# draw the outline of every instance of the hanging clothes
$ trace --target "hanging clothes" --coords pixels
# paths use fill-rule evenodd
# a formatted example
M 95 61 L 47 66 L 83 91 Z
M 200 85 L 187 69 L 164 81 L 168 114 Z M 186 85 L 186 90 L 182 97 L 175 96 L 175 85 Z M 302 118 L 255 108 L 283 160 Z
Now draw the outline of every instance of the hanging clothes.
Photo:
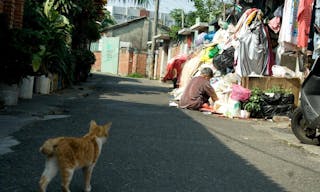
M 268 45 L 268 51 L 267 66 L 265 71 L 265 75 L 269 76 L 273 75 L 272 72 L 272 68 L 274 64 L 275 66 L 275 54 L 272 49 L 272 44 L 269 31 L 267 26 L 265 26 L 264 29 L 266 33 Z
M 273 30 L 275 34 L 276 33 L 280 33 L 279 32 L 281 28 L 281 21 L 283 13 L 283 5 L 280 6 L 274 11 L 273 16 L 274 16 L 268 23 L 269 28 Z
M 316 0 L 315 0 L 313 5 L 312 14 L 310 26 L 310 30 L 308 40 L 308 45 L 307 50 L 310 51 L 314 51 L 314 47 L 313 43 L 314 43 L 313 39 L 315 31 L 314 25 L 315 23 L 315 10 Z
M 180 81 L 181 72 L 183 68 L 183 65 L 186 61 L 188 57 L 188 56 L 184 54 L 181 54 L 169 60 L 169 62 L 167 64 L 167 71 L 163 79 L 162 80 L 164 81 L 169 80 L 173 80 L 178 81 L 173 83 L 175 84 Z
M 298 26 L 297 45 L 298 47 L 305 48 L 308 46 L 308 38 L 310 30 L 310 23 L 311 21 L 313 4 L 314 0 L 300 0 L 298 8 L 297 17 Z
M 257 9 L 255 8 L 250 8 L 252 9 L 247 9 L 242 15 L 238 21 L 238 22 L 234 28 L 234 35 L 233 35 L 235 39 L 238 37 L 241 32 L 241 28 L 242 29 L 244 24 L 251 13 L 257 11 Z
M 281 18 L 279 17 L 275 17 L 271 19 L 268 23 L 268 25 L 270 28 L 271 29 L 275 32 L 273 33 L 278 33 L 280 31 L 281 27 Z
M 312 57 L 314 59 L 318 58 L 320 55 L 320 34 L 316 32 L 314 34 L 313 41 L 314 45 L 314 49 Z M 320 0 L 315 0 L 315 7 L 314 5 L 315 13 L 315 20 L 314 24 L 318 26 L 320 26 Z
M 268 59 L 268 42 L 266 32 L 263 25 L 261 17 L 262 12 L 259 9 L 254 19 L 248 17 L 248 19 L 243 27 L 241 35 L 239 37 L 239 46 L 235 49 L 237 49 L 237 61 L 236 72 L 241 76 L 248 76 L 252 74 L 262 75 L 266 72 Z M 251 22 L 250 26 L 246 26 L 246 24 Z
M 299 0 L 285 0 L 285 2 L 283 12 L 283 17 L 281 29 L 279 35 L 279 43 L 284 42 L 292 43 L 293 44 L 297 44 L 298 26 L 297 19 L 297 15 L 299 3 Z

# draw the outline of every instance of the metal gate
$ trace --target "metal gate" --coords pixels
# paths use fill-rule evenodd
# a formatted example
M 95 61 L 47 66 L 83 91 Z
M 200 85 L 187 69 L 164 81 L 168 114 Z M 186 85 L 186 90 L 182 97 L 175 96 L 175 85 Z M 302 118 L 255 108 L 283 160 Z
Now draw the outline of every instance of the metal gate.
M 113 74 L 118 74 L 119 53 L 120 42 L 120 38 L 118 37 L 102 37 L 102 43 L 101 62 L 101 72 L 107 72 Z

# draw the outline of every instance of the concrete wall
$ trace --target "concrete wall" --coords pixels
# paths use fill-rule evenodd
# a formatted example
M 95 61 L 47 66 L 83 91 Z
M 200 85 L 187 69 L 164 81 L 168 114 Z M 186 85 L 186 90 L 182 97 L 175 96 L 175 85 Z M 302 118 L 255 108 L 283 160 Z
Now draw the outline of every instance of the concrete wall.
M 145 76 L 148 74 L 146 74 L 147 60 L 147 54 L 145 53 L 137 53 L 139 54 L 135 54 L 134 63 L 135 61 L 134 67 L 135 65 L 135 72 L 141 74 Z
M 134 22 L 128 23 L 126 26 L 108 30 L 107 36 L 110 37 L 120 37 L 120 41 L 128 42 L 132 42 L 132 47 L 139 50 L 147 50 L 147 45 L 148 39 L 151 39 L 151 31 L 150 29 L 151 25 L 149 20 L 145 19 L 141 19 L 141 20 Z
M 92 71 L 96 71 L 100 72 L 101 70 L 101 52 L 99 51 L 98 51 L 94 52 L 94 54 L 96 59 L 95 63 L 92 67 Z
M 120 48 L 119 59 L 118 74 L 122 76 L 126 76 L 132 73 L 132 60 L 133 54 L 131 50 L 131 52 L 125 48 L 122 48 L 121 50 Z
M 146 68 L 147 64 L 146 62 L 147 54 L 145 53 L 139 53 L 123 48 L 120 51 L 119 55 L 119 59 L 118 74 L 122 76 L 126 76 L 135 73 L 142 74 L 140 75 L 146 76 Z M 94 54 L 96 59 L 95 63 L 92 67 L 91 71 L 101 71 L 101 52 L 99 51 L 95 51 Z

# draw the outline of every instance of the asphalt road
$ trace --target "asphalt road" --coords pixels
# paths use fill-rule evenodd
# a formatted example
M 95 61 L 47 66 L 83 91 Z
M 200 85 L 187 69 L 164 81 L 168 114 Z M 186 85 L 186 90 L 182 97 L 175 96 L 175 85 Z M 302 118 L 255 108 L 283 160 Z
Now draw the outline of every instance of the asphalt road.
M 104 146 L 99 160 L 93 172 L 92 185 L 92 191 L 103 192 L 213 192 L 241 191 L 248 192 L 270 191 L 317 192 L 320 188 L 320 179 L 319 156 L 311 154 L 298 147 L 292 146 L 276 138 L 267 131 L 270 127 L 263 126 L 265 122 L 228 119 L 210 115 L 206 115 L 196 111 L 184 110 L 168 106 L 169 96 L 167 92 L 170 85 L 144 79 L 135 79 L 95 74 L 89 82 L 90 94 L 80 96 L 70 94 L 60 95 L 59 102 L 55 107 L 65 118 L 41 120 L 37 120 L 25 125 L 10 135 L 20 143 L 12 148 L 13 152 L 0 155 L 0 192 L 31 192 L 38 191 L 38 181 L 44 167 L 44 157 L 37 150 L 48 137 L 65 136 L 81 136 L 87 132 L 90 120 L 95 120 L 99 123 L 113 122 L 108 141 Z M 82 174 L 79 170 L 74 176 L 71 186 L 71 191 L 81 191 L 83 184 Z M 60 191 L 60 180 L 57 176 L 49 185 L 48 191 Z

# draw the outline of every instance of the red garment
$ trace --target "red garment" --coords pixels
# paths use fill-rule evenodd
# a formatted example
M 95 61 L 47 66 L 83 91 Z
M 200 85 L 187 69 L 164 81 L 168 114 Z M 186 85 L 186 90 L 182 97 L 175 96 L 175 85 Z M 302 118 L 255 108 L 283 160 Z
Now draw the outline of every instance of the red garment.
M 272 49 L 271 39 L 270 38 L 269 31 L 267 26 L 264 27 L 267 37 L 268 45 L 268 54 L 267 67 L 265 73 L 265 75 L 270 76 L 272 76 L 272 66 L 275 65 L 275 54 Z
M 200 109 L 203 105 L 204 103 L 208 103 L 209 98 L 213 95 L 215 94 L 215 92 L 213 88 L 210 84 L 209 80 L 202 76 L 198 76 L 193 78 L 186 87 L 182 96 L 179 102 L 179 107 L 184 108 L 196 110 Z
M 271 19 L 268 23 L 268 25 L 270 28 L 271 29 L 276 33 L 278 33 L 280 31 L 281 25 L 281 18 L 279 17 L 275 17 Z
M 180 76 L 182 71 L 183 65 L 187 59 L 187 55 L 179 55 L 169 60 L 169 61 L 167 65 L 167 70 L 166 74 L 163 79 L 164 81 L 169 80 L 173 80 L 171 79 L 176 78 L 172 75 L 174 75 L 174 69 L 175 69 L 177 74 L 176 77 L 178 79 L 179 81 Z
M 297 15 L 298 27 L 297 46 L 300 47 L 304 48 L 308 46 L 308 38 L 310 31 L 310 26 L 312 13 L 314 0 L 300 0 Z

